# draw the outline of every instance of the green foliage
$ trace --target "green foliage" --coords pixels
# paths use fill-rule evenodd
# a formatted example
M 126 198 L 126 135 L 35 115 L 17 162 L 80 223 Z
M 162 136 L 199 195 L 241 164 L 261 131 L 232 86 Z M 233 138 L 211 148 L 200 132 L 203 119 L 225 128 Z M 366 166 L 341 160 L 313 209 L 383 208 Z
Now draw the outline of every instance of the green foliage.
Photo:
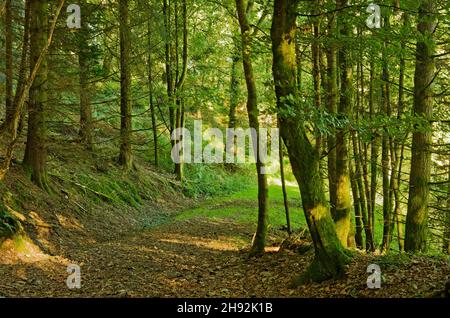
M 19 229 L 19 223 L 17 219 L 12 215 L 9 213 L 6 207 L 3 203 L 0 202 L 0 239 L 3 238 L 7 238 L 13 236 Z
M 142 202 L 146 192 L 145 186 L 145 182 L 135 182 L 138 180 L 129 180 L 118 175 L 117 172 L 110 172 L 102 176 L 80 173 L 77 177 L 77 182 L 85 187 L 85 194 L 90 196 L 95 202 L 106 201 L 104 200 L 117 204 L 129 205 L 133 207 L 139 207 Z
M 218 195 L 224 195 L 243 190 L 249 187 L 253 183 L 255 178 L 249 170 L 250 167 L 244 168 L 239 166 L 239 171 L 232 173 L 225 170 L 222 165 L 204 164 L 190 164 L 185 166 L 185 180 L 183 184 L 184 193 L 189 197 L 197 198 L 200 197 L 206 197 Z

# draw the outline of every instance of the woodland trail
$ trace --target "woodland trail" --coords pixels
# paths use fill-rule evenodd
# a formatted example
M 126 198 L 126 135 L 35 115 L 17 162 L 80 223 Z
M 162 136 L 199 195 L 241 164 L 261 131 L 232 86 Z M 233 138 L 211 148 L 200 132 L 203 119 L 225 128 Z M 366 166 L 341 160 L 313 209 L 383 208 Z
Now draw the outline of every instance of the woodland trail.
M 190 220 L 178 221 L 149 230 L 133 233 L 112 242 L 79 242 L 66 251 L 66 259 L 59 257 L 51 257 L 23 264 L 0 265 L 1 281 L 1 295 L 8 297 L 22 296 L 29 297 L 209 297 L 267 297 L 285 294 L 279 289 L 287 283 L 282 274 L 291 261 L 288 254 L 271 260 L 270 254 L 266 257 L 249 259 L 246 251 L 241 250 L 243 242 L 236 237 L 236 233 L 251 237 L 251 228 L 226 220 L 209 220 L 203 217 Z M 68 275 L 66 267 L 68 263 L 79 264 L 81 268 L 82 285 L 81 289 L 69 290 L 65 283 Z
M 263 257 L 249 258 L 248 247 L 254 230 L 252 225 L 227 218 L 210 218 L 199 216 L 182 220 L 176 219 L 153 228 L 132 232 L 113 240 L 101 242 L 88 237 L 82 237 L 68 245 L 62 246 L 60 256 L 29 256 L 29 261 L 0 265 L 0 296 L 10 297 L 283 297 L 411 297 L 428 294 L 437 289 L 450 273 L 448 264 L 421 260 L 420 266 L 405 265 L 388 269 L 392 274 L 386 274 L 389 278 L 381 290 L 368 290 L 366 284 L 366 267 L 372 260 L 367 256 L 356 256 L 350 267 L 346 278 L 339 281 L 330 281 L 319 284 L 310 284 L 293 290 L 287 287 L 291 279 L 307 267 L 313 255 L 312 251 L 302 255 L 290 250 L 275 252 L 279 248 L 273 245 Z M 66 285 L 68 264 L 78 264 L 81 268 L 81 289 L 69 289 Z M 239 202 L 227 202 L 240 210 Z

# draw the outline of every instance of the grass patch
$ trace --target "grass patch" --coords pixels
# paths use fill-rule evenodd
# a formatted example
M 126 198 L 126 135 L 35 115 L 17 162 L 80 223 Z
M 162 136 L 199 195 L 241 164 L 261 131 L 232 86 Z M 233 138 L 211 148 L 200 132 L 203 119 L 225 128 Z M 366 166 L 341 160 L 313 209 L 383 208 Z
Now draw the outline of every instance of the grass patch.
M 222 165 L 204 164 L 186 164 L 184 167 L 185 178 L 183 184 L 183 191 L 186 196 L 193 198 L 207 198 L 215 196 L 222 196 L 242 191 L 254 185 L 255 179 L 254 175 L 249 171 L 248 167 L 237 167 L 238 170 L 234 172 L 227 171 Z
M 190 210 L 185 211 L 175 218 L 179 220 L 183 220 L 197 217 L 222 218 L 226 218 L 235 220 L 239 222 L 255 224 L 257 217 L 258 210 L 257 203 L 257 187 L 253 186 L 221 198 L 217 198 L 206 200 L 200 207 Z M 275 228 L 279 228 L 286 225 L 286 220 L 284 207 L 282 190 L 280 186 L 276 185 L 269 185 L 269 227 Z M 306 223 L 302 210 L 300 206 L 299 191 L 297 187 L 287 187 L 292 226 L 293 230 L 305 227 Z

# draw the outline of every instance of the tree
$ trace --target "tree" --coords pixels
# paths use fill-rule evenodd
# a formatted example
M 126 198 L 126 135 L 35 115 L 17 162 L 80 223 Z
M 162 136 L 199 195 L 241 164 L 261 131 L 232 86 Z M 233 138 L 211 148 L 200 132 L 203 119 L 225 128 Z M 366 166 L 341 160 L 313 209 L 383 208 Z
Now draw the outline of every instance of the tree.
M 6 91 L 5 106 L 6 110 L 4 128 L 9 128 L 14 114 L 13 93 L 13 36 L 14 38 L 13 29 L 12 6 L 12 0 L 6 0 L 5 3 L 5 56 L 6 84 Z
M 381 247 L 381 252 L 389 250 L 391 236 L 392 212 L 391 184 L 391 180 L 389 175 L 389 171 L 391 167 L 392 157 L 390 151 L 390 146 L 392 142 L 392 139 L 388 131 L 385 127 L 382 134 L 382 156 L 381 160 L 382 164 L 382 180 L 383 202 L 383 237 Z M 382 59 L 382 80 L 381 84 L 382 108 L 382 113 L 391 116 L 392 112 L 390 79 L 388 58 L 387 55 L 388 39 L 385 38 L 383 42 Z M 386 29 L 390 29 L 390 15 L 386 13 L 383 19 L 383 25 Z M 394 173 L 390 176 L 393 177 Z
M 348 242 L 351 225 L 351 212 L 350 183 L 348 155 L 348 124 L 337 130 L 336 137 L 336 201 L 335 214 L 332 216 L 336 224 L 336 231 L 341 243 L 344 247 L 348 247 Z M 350 114 L 352 109 L 353 89 L 352 85 L 353 75 L 353 67 L 351 63 L 350 53 L 345 43 L 339 50 L 338 56 L 341 78 L 340 97 L 338 105 L 338 115 L 344 122 L 348 121 L 348 114 Z M 339 33 L 340 37 L 347 41 L 351 34 L 351 28 L 344 16 L 340 13 L 338 21 Z M 337 9 L 341 9 L 347 5 L 347 0 L 337 0 Z
M 34 100 L 31 99 L 30 91 L 39 73 L 41 79 L 46 76 L 46 71 L 40 68 L 45 59 L 48 50 L 52 42 L 57 20 L 65 1 L 61 0 L 56 10 L 46 43 L 38 53 L 37 51 L 42 43 L 40 38 L 43 31 L 38 25 L 45 24 L 35 15 L 42 14 L 46 11 L 38 6 L 31 7 L 30 1 L 25 1 L 25 17 L 24 44 L 22 48 L 22 53 L 21 68 L 19 76 L 19 81 L 14 102 L 14 114 L 11 125 L 12 135 L 7 147 L 4 161 L 0 171 L 0 179 L 2 181 L 10 167 L 15 146 L 19 137 L 18 130 L 19 123 L 26 98 L 30 95 L 30 99 L 29 104 L 37 99 L 40 86 L 36 87 L 33 91 L 33 96 Z M 45 161 L 40 158 L 37 161 L 34 155 L 39 156 L 39 147 L 46 147 L 43 143 L 42 134 L 37 140 L 33 136 L 34 133 L 40 133 L 45 130 L 45 126 L 39 120 L 43 115 L 42 108 L 38 108 L 33 114 L 28 116 L 28 121 L 32 120 L 39 124 L 37 128 L 36 125 L 29 126 L 28 131 L 26 148 L 36 148 L 29 150 L 28 154 L 30 162 L 28 166 L 24 159 L 24 165 L 31 173 L 31 177 L 38 185 L 40 184 L 48 190 L 47 183 L 41 184 L 46 180 L 45 167 Z M 28 28 L 32 29 L 34 24 L 33 35 L 33 41 L 30 40 L 30 65 L 31 69 L 29 77 L 25 79 L 26 74 L 25 70 L 27 55 L 24 51 L 28 50 L 28 38 L 32 34 L 28 35 Z M 35 19 L 32 24 L 31 17 Z M 25 149 L 25 154 L 27 157 L 27 152 Z M 43 175 L 43 179 L 38 177 Z M 46 83 L 44 81 L 41 85 Z
M 268 192 L 267 177 L 264 171 L 264 165 L 260 158 L 259 125 L 259 115 L 257 97 L 257 91 L 251 58 L 252 46 L 252 37 L 250 25 L 247 14 L 251 8 L 252 1 L 236 0 L 236 6 L 241 32 L 241 43 L 242 59 L 247 90 L 248 95 L 247 100 L 247 110 L 250 128 L 254 129 L 255 133 L 252 137 L 253 149 L 255 149 L 257 178 L 258 180 L 258 223 L 257 228 L 252 245 L 252 253 L 257 254 L 264 252 L 266 240 L 268 219 Z
M 43 58 L 38 71 L 29 92 L 28 113 L 28 129 L 27 140 L 23 164 L 30 174 L 33 182 L 40 187 L 48 191 L 50 190 L 47 179 L 46 162 L 46 147 L 45 143 L 46 137 L 46 113 L 47 93 L 46 89 L 47 85 L 47 66 L 46 59 Z M 42 51 L 46 49 L 47 35 L 47 15 L 48 3 L 45 1 L 31 1 L 30 5 L 31 15 L 30 40 L 30 63 L 33 67 L 37 64 Z
M 128 7 L 128 0 L 120 0 L 119 4 L 120 18 L 120 76 L 121 92 L 120 99 L 121 121 L 121 129 L 120 133 L 121 141 L 119 159 L 119 164 L 128 169 L 132 168 L 132 155 L 131 144 L 132 122 L 132 110 L 130 90 L 131 77 L 130 66 L 131 50 L 130 33 Z
M 178 129 L 182 129 L 184 126 L 184 99 L 182 95 L 185 81 L 187 73 L 188 61 L 188 37 L 187 14 L 187 5 L 186 0 L 183 0 L 182 5 L 182 29 L 183 45 L 181 73 L 180 75 L 178 49 L 179 45 L 178 32 L 178 10 L 177 5 L 175 10 L 176 30 L 176 37 L 175 41 L 176 51 L 175 55 L 176 61 L 175 93 L 176 101 L 176 106 L 175 127 Z M 178 163 L 175 163 L 175 173 L 179 181 L 183 179 L 183 166 L 182 162 Z
M 154 101 L 154 89 L 153 80 L 154 82 L 153 73 L 153 61 L 152 54 L 153 56 L 152 39 L 151 12 L 150 3 L 147 3 L 147 6 L 144 7 L 147 12 L 146 16 L 147 22 L 147 69 L 149 96 L 149 103 L 151 116 L 153 139 L 154 163 L 157 167 L 159 163 L 158 140 L 158 132 L 156 118 L 156 113 Z
M 410 178 L 408 205 L 406 223 L 405 250 L 409 252 L 425 251 L 427 247 L 427 225 L 431 160 L 431 154 L 430 150 L 432 139 L 432 133 L 429 128 L 425 130 L 417 130 L 413 132 L 412 152 Z M 420 34 L 416 46 L 416 60 L 414 80 L 414 113 L 416 117 L 421 117 L 430 122 L 433 109 L 433 82 L 435 79 L 434 49 L 435 45 L 433 38 L 433 34 L 436 26 L 435 9 L 435 1 L 423 0 L 420 3 L 417 29 Z
M 90 59 L 89 38 L 89 28 L 86 19 L 86 14 L 82 21 L 81 30 L 79 31 L 78 46 L 79 79 L 80 86 L 79 87 L 80 111 L 80 127 L 79 134 L 82 142 L 88 150 L 92 150 L 92 108 L 90 98 L 91 93 L 89 84 L 90 64 L 89 57 Z M 87 7 L 85 2 L 85 8 Z
M 449 158 L 448 165 L 447 194 L 447 201 L 446 208 L 447 206 L 446 216 L 444 220 L 445 224 L 443 225 L 445 226 L 443 244 L 443 252 L 447 254 L 448 255 L 450 255 L 450 160 Z
M 280 133 L 287 148 L 293 172 L 300 188 L 304 213 L 315 248 L 315 258 L 309 269 L 293 283 L 298 284 L 307 281 L 322 281 L 334 277 L 340 277 L 344 272 L 344 264 L 348 261 L 348 257 L 343 248 L 336 233 L 335 228 L 328 205 L 319 169 L 320 156 L 316 149 L 309 139 L 304 122 L 298 117 L 299 110 L 296 101 L 298 97 L 296 54 L 295 46 L 296 30 L 296 23 L 298 0 L 275 0 L 271 32 L 273 60 L 273 73 L 277 103 L 277 107 L 280 118 Z
M 337 89 L 337 58 L 335 44 L 333 41 L 336 23 L 334 14 L 329 17 L 328 28 L 328 36 L 329 42 L 326 46 L 327 78 L 327 109 L 330 114 L 335 114 L 337 111 L 337 98 L 338 94 Z M 337 183 L 336 174 L 336 135 L 330 132 L 327 136 L 327 150 L 328 154 L 327 159 L 328 166 L 327 167 L 328 173 L 329 195 L 332 215 L 336 215 L 336 206 L 337 198 L 336 187 Z

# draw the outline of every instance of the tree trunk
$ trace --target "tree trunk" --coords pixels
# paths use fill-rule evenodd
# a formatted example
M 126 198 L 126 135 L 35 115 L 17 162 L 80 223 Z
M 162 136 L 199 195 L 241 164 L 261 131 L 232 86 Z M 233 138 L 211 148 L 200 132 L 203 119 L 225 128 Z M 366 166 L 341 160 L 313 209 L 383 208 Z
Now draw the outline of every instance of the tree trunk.
M 164 29 L 165 53 L 165 69 L 167 92 L 169 107 L 169 132 L 171 136 L 175 128 L 175 113 L 173 97 L 174 91 L 173 75 L 172 72 L 171 57 L 172 53 L 170 19 L 171 14 L 169 4 L 167 0 L 163 0 Z M 171 144 L 173 148 L 175 141 L 171 139 Z
M 350 182 L 348 158 L 348 132 L 349 126 L 338 129 L 336 136 L 336 204 L 336 210 L 333 216 L 336 226 L 336 232 L 344 248 L 348 246 L 347 242 L 351 227 L 351 211 Z M 338 116 L 342 119 L 346 120 L 351 112 L 353 93 L 352 80 L 353 74 L 350 53 L 344 44 L 339 50 L 339 63 L 341 78 L 340 100 L 338 106 Z M 351 29 L 344 17 L 340 16 L 338 21 L 339 27 L 339 32 L 341 37 L 345 38 L 351 36 Z M 347 5 L 347 0 L 337 0 L 337 9 L 341 8 Z
M 183 42 L 182 65 L 182 69 L 181 74 L 179 74 L 178 51 L 178 19 L 177 8 L 175 12 L 176 30 L 176 83 L 175 87 L 176 103 L 177 107 L 176 112 L 176 128 L 183 128 L 184 124 L 184 116 L 183 97 L 181 96 L 185 80 L 187 74 L 188 52 L 188 40 L 187 17 L 187 7 L 186 0 L 183 0 L 182 7 L 183 31 Z M 183 163 L 181 162 L 179 163 L 175 163 L 175 172 L 177 179 L 181 181 L 183 178 Z
M 376 198 L 378 183 L 378 167 L 379 145 L 379 137 L 377 132 L 375 131 L 374 135 L 371 142 L 370 149 L 370 171 L 371 175 L 370 186 L 370 205 L 371 209 L 368 211 L 369 215 L 369 221 L 372 233 L 375 234 L 375 225 L 376 203 Z M 369 97 L 369 105 L 370 119 L 373 120 L 375 119 L 375 96 L 374 79 L 375 65 L 372 61 L 370 64 Z
M 410 252 L 425 251 L 427 247 L 427 237 L 426 232 L 427 226 L 431 155 L 430 149 L 431 148 L 431 127 L 425 131 L 414 131 L 413 136 L 410 181 L 409 187 L 408 210 L 406 218 L 406 226 L 405 251 Z M 414 115 L 421 116 L 427 120 L 431 120 L 433 108 L 434 48 L 433 33 L 436 24 L 434 11 L 435 9 L 434 1 L 428 0 L 423 0 L 420 2 L 419 17 L 417 28 L 421 35 L 417 41 L 416 50 L 416 67 L 414 77 Z
M 386 128 L 384 128 L 382 139 L 382 176 L 383 198 L 383 237 L 380 250 L 388 252 L 390 248 L 392 217 L 392 192 L 393 182 L 392 184 L 394 174 L 389 175 L 390 170 L 392 170 L 392 166 L 395 165 L 395 160 L 392 156 L 392 137 L 390 137 Z M 387 49 L 388 43 L 386 38 L 383 43 L 382 62 L 382 110 L 384 114 L 390 117 L 392 113 L 392 106 L 391 106 L 389 69 L 387 53 Z M 389 14 L 385 14 L 383 28 L 390 29 Z
M 20 132 L 24 113 L 19 114 L 20 118 L 16 124 L 14 118 L 19 106 L 20 98 L 24 92 L 27 80 L 27 76 L 29 65 L 29 56 L 30 34 L 30 0 L 25 0 L 25 10 L 24 29 L 22 45 L 21 59 L 19 73 L 16 90 L 15 92 L 13 105 L 14 111 L 12 118 L 5 123 L 5 128 L 11 132 L 16 132 L 18 129 Z
M 357 175 L 356 177 L 355 169 L 351 161 L 349 161 L 349 166 L 350 180 L 353 199 L 354 205 L 354 212 L 356 229 L 355 236 L 355 242 L 358 249 L 363 249 L 363 238 L 362 234 L 363 230 L 362 215 L 362 208 L 360 196 L 359 192 L 360 192 L 358 183 L 356 181 Z
M 123 166 L 127 169 L 131 169 L 133 164 L 132 161 L 131 140 L 132 124 L 132 109 L 130 91 L 131 74 L 130 71 L 131 45 L 128 8 L 128 0 L 120 0 L 119 6 L 120 8 L 120 68 L 121 74 L 120 78 L 121 92 L 120 102 L 121 118 L 121 125 L 120 136 L 121 141 L 119 159 L 119 164 Z
M 79 33 L 79 52 L 78 56 L 79 68 L 79 77 L 80 89 L 79 93 L 80 103 L 80 129 L 79 134 L 82 142 L 88 150 L 92 150 L 92 109 L 90 99 L 90 93 L 89 76 L 90 72 L 89 61 L 89 50 L 88 39 L 89 35 L 88 24 L 85 20 L 82 24 L 82 27 Z
M 449 160 L 448 172 L 448 176 L 447 183 L 448 181 L 447 200 L 447 207 L 446 216 L 444 219 L 445 224 L 444 225 L 445 229 L 444 233 L 443 246 L 443 251 L 445 254 L 450 255 L 450 158 Z
M 304 124 L 285 109 L 296 109 L 295 100 L 298 96 L 296 74 L 297 70 L 295 45 L 296 27 L 296 16 L 298 0 L 275 0 L 271 32 L 273 59 L 273 72 L 277 102 L 277 107 L 279 111 L 281 135 L 287 148 L 293 171 L 300 188 L 304 212 L 315 248 L 315 258 L 309 269 L 293 283 L 297 284 L 309 281 L 322 281 L 334 277 L 340 277 L 344 272 L 344 265 L 348 259 L 337 236 L 326 198 L 319 167 L 320 156 L 308 138 Z
M 287 230 L 289 237 L 290 237 L 292 232 L 291 229 L 289 206 L 287 195 L 285 180 L 284 167 L 284 159 L 283 142 L 280 134 L 279 139 L 279 153 L 280 171 L 281 187 L 282 185 L 283 200 L 285 211 Z
M 230 87 L 229 104 L 228 124 L 228 128 L 232 129 L 236 128 L 236 112 L 238 104 L 239 88 L 238 65 L 240 61 L 240 49 L 237 36 L 233 34 L 233 44 L 232 59 L 231 70 Z M 229 135 L 231 136 L 227 136 L 227 140 L 233 137 L 233 147 L 234 157 L 237 155 L 236 136 L 232 134 Z M 235 166 L 232 164 L 228 164 L 229 167 Z
M 408 205 L 406 224 L 405 251 L 410 252 L 425 251 L 427 247 L 426 240 L 429 192 L 431 157 L 430 149 L 432 138 L 431 127 L 425 131 L 414 131 L 413 136 L 410 181 Z M 433 34 L 436 23 L 435 20 L 435 2 L 430 0 L 421 0 L 420 4 L 418 22 L 417 28 L 421 35 L 418 40 L 416 46 L 416 63 L 414 81 L 414 112 L 416 116 L 421 116 L 427 120 L 431 120 L 433 107 L 433 97 L 434 63 L 434 47 Z
M 158 154 L 159 156 L 158 149 L 158 135 L 156 118 L 156 114 L 153 95 L 153 71 L 152 46 L 151 42 L 152 38 L 152 29 L 150 21 L 151 21 L 151 12 L 150 7 L 147 7 L 148 14 L 147 17 L 147 45 L 148 49 L 147 64 L 148 79 L 149 99 L 149 103 L 151 116 L 153 139 L 154 163 L 155 166 L 158 167 L 159 159 Z
M 327 67 L 327 109 L 330 114 L 335 114 L 337 111 L 337 76 L 336 53 L 335 45 L 332 43 L 328 44 L 326 49 Z M 337 199 L 336 195 L 336 139 L 335 134 L 332 132 L 327 135 L 327 148 L 328 154 L 327 158 L 328 162 L 328 174 L 329 192 L 331 211 L 332 216 L 336 214 L 336 203 Z M 330 39 L 333 35 L 332 34 L 335 27 L 335 20 L 333 15 L 329 22 L 328 34 Z
M 252 41 L 250 31 L 250 26 L 247 15 L 247 10 L 243 0 L 236 0 L 236 5 L 241 32 L 242 48 L 242 56 L 244 72 L 248 95 L 247 104 L 247 109 L 250 127 L 256 130 L 256 134 L 252 137 L 253 149 L 255 149 L 257 177 L 258 177 L 258 224 L 252 246 L 252 254 L 258 254 L 263 253 L 265 248 L 268 220 L 268 191 L 267 178 L 263 171 L 264 165 L 260 159 L 259 128 L 259 113 L 257 105 L 257 92 L 255 79 L 253 71 L 253 66 L 251 60 Z
M 397 141 L 395 152 L 397 154 L 398 166 L 396 178 L 396 189 L 394 189 L 394 200 L 395 204 L 394 209 L 395 219 L 397 230 L 397 236 L 399 251 L 404 251 L 404 223 L 401 206 L 402 204 L 400 201 L 400 189 L 399 189 L 401 182 L 402 167 L 403 163 L 405 142 L 409 133 L 409 131 L 403 138 L 400 142 L 401 146 Z M 398 113 L 397 118 L 401 120 L 404 110 L 404 94 L 405 62 L 405 58 L 404 53 L 402 50 L 400 54 L 399 71 L 399 78 L 398 101 Z M 408 13 L 404 12 L 402 15 L 402 18 L 404 27 L 409 27 L 409 18 Z M 406 46 L 406 40 L 402 38 L 402 47 Z
M 6 79 L 5 106 L 6 110 L 4 126 L 5 128 L 9 128 L 14 114 L 13 93 L 13 36 L 14 38 L 13 29 L 12 6 L 12 0 L 5 0 L 5 61 Z
M 32 85 L 29 92 L 28 113 L 28 129 L 26 146 L 23 164 L 26 169 L 30 174 L 33 182 L 44 190 L 50 191 L 47 180 L 46 163 L 46 121 L 47 85 L 47 63 L 45 58 L 43 58 Z M 31 1 L 30 6 L 31 13 L 30 40 L 30 63 L 33 68 L 37 64 L 42 51 L 46 50 L 47 38 L 47 11 L 48 5 L 47 1 Z
M 319 39 L 320 41 L 320 27 L 319 18 L 313 18 L 312 28 L 313 38 L 311 46 L 311 50 L 312 66 L 312 70 L 314 93 L 314 106 L 318 111 L 321 107 L 321 70 L 320 57 L 321 53 Z M 322 137 L 319 131 L 316 131 L 317 135 L 315 148 L 316 147 L 319 152 L 322 144 Z M 312 14 L 317 14 L 317 9 L 313 9 Z
M 373 234 L 368 216 L 368 212 L 370 209 L 370 192 L 367 173 L 367 148 L 363 149 L 359 134 L 352 130 L 351 135 L 355 165 L 355 175 L 361 209 L 361 216 L 366 239 L 366 243 L 365 245 L 366 251 L 370 251 L 374 250 Z M 365 113 L 364 100 L 365 95 L 364 82 L 364 69 L 363 64 L 364 60 L 361 45 L 359 48 L 359 56 L 360 60 L 357 66 L 357 91 L 356 95 L 357 101 L 357 105 L 356 120 L 359 121 L 361 115 L 363 118 Z M 361 28 L 358 28 L 358 36 L 360 37 L 362 33 Z

